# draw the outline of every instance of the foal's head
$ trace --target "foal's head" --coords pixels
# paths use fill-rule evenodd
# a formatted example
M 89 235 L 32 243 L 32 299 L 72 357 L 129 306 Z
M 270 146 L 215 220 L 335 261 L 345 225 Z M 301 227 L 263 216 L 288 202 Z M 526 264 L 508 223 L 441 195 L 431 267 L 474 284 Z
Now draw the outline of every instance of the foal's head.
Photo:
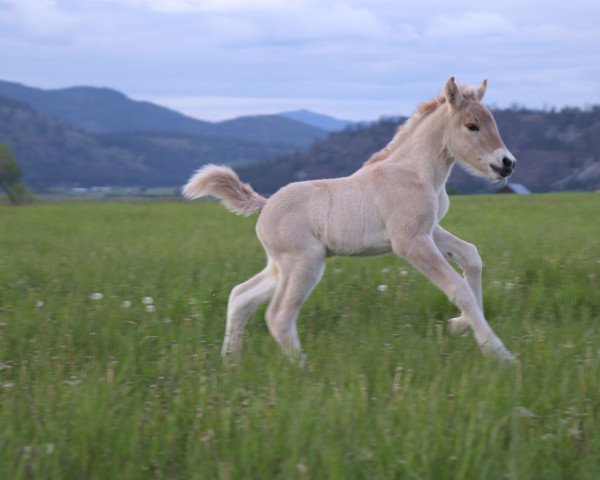
M 479 87 L 473 88 L 457 87 L 453 76 L 446 83 L 444 91 L 444 99 L 448 105 L 449 117 L 446 139 L 446 144 L 451 156 L 463 162 L 472 173 L 497 180 L 510 176 L 515 168 L 516 160 L 503 143 L 494 119 L 490 111 L 481 102 L 487 87 L 486 79 Z

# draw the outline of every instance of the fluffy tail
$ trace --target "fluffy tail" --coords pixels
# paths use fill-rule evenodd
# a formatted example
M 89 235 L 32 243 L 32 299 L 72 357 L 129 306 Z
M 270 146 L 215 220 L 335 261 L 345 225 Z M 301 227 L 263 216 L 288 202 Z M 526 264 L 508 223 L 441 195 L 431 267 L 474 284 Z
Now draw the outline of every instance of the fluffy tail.
M 225 207 L 237 214 L 247 216 L 261 211 L 267 199 L 258 194 L 247 184 L 242 183 L 237 175 L 231 168 L 224 166 L 210 165 L 206 165 L 194 173 L 182 190 L 183 196 L 190 199 L 194 199 L 209 195 L 215 197 L 222 202 Z

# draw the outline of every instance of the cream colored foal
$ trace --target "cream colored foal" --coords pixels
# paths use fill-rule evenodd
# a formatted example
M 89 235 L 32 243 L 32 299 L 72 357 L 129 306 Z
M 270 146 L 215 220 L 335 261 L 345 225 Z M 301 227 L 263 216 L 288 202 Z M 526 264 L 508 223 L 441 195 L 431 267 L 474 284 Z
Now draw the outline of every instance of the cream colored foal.
M 486 80 L 478 87 L 457 86 L 452 77 L 445 85 L 443 94 L 421 105 L 416 113 L 401 127 L 388 145 L 374 155 L 357 171 L 349 177 L 291 183 L 267 199 L 256 193 L 228 167 L 207 165 L 193 175 L 183 190 L 183 195 L 191 199 L 210 195 L 219 199 L 229 210 L 245 215 L 261 212 L 255 229 L 267 255 L 267 265 L 263 271 L 233 289 L 229 298 L 225 338 L 222 350 L 224 356 L 239 351 L 246 322 L 261 304 L 269 301 L 266 318 L 270 332 L 285 352 L 295 358 L 301 351 L 296 324 L 300 308 L 322 276 L 326 256 L 376 255 L 392 251 L 407 260 L 432 281 L 462 312 L 460 317 L 450 320 L 450 331 L 459 333 L 471 328 L 482 351 L 512 361 L 512 356 L 484 318 L 481 282 L 482 263 L 475 246 L 460 239 L 443 229 L 438 223 L 449 207 L 445 184 L 454 163 L 458 161 L 474 174 L 496 180 L 508 177 L 514 169 L 515 160 L 502 141 L 491 113 L 481 102 L 487 86 Z M 448 259 L 462 266 L 464 278 L 453 269 Z

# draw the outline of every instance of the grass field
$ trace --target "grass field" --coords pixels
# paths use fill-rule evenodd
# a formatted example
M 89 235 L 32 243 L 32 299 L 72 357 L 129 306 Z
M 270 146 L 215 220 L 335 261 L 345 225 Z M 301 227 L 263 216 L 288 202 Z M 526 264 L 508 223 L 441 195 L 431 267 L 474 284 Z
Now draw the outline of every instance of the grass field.
M 444 322 L 458 313 L 445 297 L 407 264 L 390 255 L 370 258 L 335 258 L 328 261 L 325 276 L 301 312 L 298 330 L 310 363 L 302 370 L 284 360 L 266 329 L 263 308 L 249 322 L 242 362 L 226 367 L 218 357 L 229 290 L 262 268 L 264 257 L 253 231 L 255 218 L 238 218 L 216 204 L 167 202 L 42 205 L 0 209 L 0 479 L 159 479 L 318 478 L 511 479 L 596 479 L 600 477 L 600 194 L 562 194 L 558 195 L 454 197 L 444 226 L 478 245 L 484 264 L 484 296 L 489 322 L 519 360 L 508 367 L 480 355 L 472 337 L 447 337 Z

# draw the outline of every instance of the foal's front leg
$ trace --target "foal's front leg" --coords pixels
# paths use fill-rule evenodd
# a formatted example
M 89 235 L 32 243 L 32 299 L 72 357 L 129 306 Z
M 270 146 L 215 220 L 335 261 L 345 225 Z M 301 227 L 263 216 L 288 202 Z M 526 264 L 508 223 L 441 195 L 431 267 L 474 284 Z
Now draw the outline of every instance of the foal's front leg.
M 454 270 L 441 254 L 433 240 L 432 235 L 420 235 L 409 239 L 405 238 L 394 239 L 392 246 L 395 252 L 405 258 L 425 275 L 448 296 L 451 301 L 463 312 L 473 330 L 475 338 L 483 352 L 492 354 L 504 360 L 513 360 L 514 358 L 488 324 L 479 306 L 473 291 L 465 279 Z
M 467 282 L 474 293 L 482 313 L 484 313 L 482 295 L 482 261 L 475 246 L 457 237 L 444 229 L 440 225 L 435 225 L 433 232 L 433 239 L 441 254 L 447 259 L 456 263 L 462 268 Z M 449 320 L 449 328 L 451 333 L 458 334 L 464 333 L 469 327 L 468 319 L 462 315 Z

